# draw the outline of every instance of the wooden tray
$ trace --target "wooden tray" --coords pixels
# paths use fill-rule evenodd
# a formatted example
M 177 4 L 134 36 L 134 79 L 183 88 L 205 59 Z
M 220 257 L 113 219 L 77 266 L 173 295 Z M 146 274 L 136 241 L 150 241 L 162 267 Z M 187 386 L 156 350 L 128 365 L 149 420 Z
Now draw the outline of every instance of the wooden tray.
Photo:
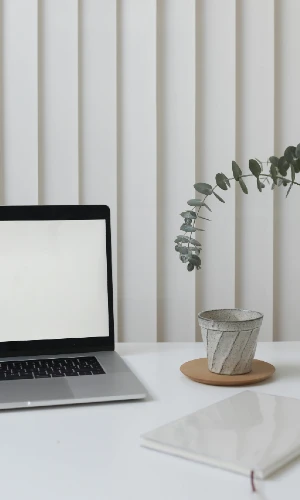
M 251 373 L 240 375 L 221 375 L 213 373 L 208 370 L 207 358 L 200 358 L 184 363 L 180 368 L 181 372 L 193 381 L 209 385 L 226 386 L 239 386 L 253 384 L 264 381 L 273 375 L 275 371 L 275 367 L 269 363 L 259 360 L 254 359 Z

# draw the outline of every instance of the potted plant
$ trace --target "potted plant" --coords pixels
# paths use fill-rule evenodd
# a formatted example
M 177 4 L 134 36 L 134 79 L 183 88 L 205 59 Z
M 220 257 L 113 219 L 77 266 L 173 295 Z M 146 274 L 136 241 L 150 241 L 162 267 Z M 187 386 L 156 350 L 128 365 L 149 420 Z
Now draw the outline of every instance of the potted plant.
M 180 228 L 182 233 L 175 238 L 175 250 L 178 254 L 181 262 L 187 265 L 188 272 L 201 269 L 201 253 L 202 245 L 198 238 L 195 234 L 204 230 L 196 225 L 198 221 L 211 219 L 203 216 L 203 210 L 211 212 L 208 202 L 209 197 L 216 197 L 219 202 L 226 203 L 217 191 L 227 191 L 231 186 L 231 182 L 237 182 L 245 195 L 249 193 L 244 179 L 250 177 L 256 178 L 257 189 L 261 192 L 271 181 L 271 189 L 287 189 L 286 198 L 294 185 L 300 186 L 296 181 L 296 174 L 300 173 L 300 145 L 287 147 L 281 157 L 271 156 L 265 163 L 256 158 L 249 160 L 249 173 L 244 174 L 237 162 L 232 161 L 232 177 L 228 177 L 223 173 L 217 173 L 215 177 L 216 183 L 214 187 L 210 184 L 199 182 L 194 185 L 195 190 L 203 196 L 191 199 L 187 202 L 189 208 L 180 214 L 184 220 Z M 198 314 L 198 318 L 207 351 L 208 365 L 210 370 L 220 374 L 242 374 L 251 371 L 252 362 L 255 352 L 259 330 L 264 316 L 258 312 L 233 309 L 231 310 L 207 311 Z

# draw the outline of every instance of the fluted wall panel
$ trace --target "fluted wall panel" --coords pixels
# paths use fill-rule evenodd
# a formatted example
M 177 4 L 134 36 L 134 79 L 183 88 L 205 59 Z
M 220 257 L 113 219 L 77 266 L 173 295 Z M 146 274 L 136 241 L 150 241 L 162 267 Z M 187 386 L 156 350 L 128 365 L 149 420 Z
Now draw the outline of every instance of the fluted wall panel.
M 204 232 L 197 234 L 203 245 L 201 271 L 189 273 L 174 251 L 174 238 L 178 234 L 187 200 L 195 196 L 193 184 L 200 181 L 213 184 L 217 171 L 231 176 L 231 162 L 234 158 L 246 172 L 250 156 L 266 161 L 271 154 L 282 154 L 286 146 L 300 142 L 300 120 L 297 108 L 300 73 L 297 63 L 300 44 L 298 25 L 300 6 L 297 0 L 91 0 L 0 0 L 0 202 L 4 204 L 107 204 L 111 207 L 112 225 L 115 305 L 119 341 L 187 341 L 202 340 L 195 316 L 202 309 L 234 307 L 256 309 L 264 313 L 261 340 L 298 340 L 299 313 L 297 284 L 300 278 L 298 220 L 300 193 L 296 185 L 286 201 L 283 191 L 272 193 L 268 184 L 262 194 L 258 193 L 253 179 L 246 179 L 250 194 L 244 195 L 236 184 L 222 194 L 225 204 L 212 197 L 207 200 L 212 212 L 204 212 L 213 222 L 203 221 Z

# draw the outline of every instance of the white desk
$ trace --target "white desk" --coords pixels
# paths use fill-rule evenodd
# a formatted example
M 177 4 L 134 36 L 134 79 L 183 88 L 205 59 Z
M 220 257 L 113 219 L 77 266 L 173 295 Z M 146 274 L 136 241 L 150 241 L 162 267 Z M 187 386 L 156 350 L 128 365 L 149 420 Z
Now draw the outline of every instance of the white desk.
M 132 402 L 1 412 L 0 469 L 0 488 L 1 498 L 29 500 L 189 500 L 204 499 L 240 500 L 259 498 L 266 500 L 298 499 L 300 494 L 300 458 L 263 483 L 258 484 L 260 495 L 255 496 L 251 493 L 249 480 L 242 476 L 141 448 L 139 444 L 139 435 L 160 425 L 243 390 L 240 388 L 222 388 L 197 384 L 184 377 L 179 370 L 179 365 L 188 360 L 204 356 L 203 344 L 118 344 L 117 349 L 152 394 L 145 402 Z M 280 343 L 260 343 L 256 357 L 274 363 L 278 373 L 271 380 L 256 386 L 250 386 L 251 390 L 300 398 L 300 342 Z

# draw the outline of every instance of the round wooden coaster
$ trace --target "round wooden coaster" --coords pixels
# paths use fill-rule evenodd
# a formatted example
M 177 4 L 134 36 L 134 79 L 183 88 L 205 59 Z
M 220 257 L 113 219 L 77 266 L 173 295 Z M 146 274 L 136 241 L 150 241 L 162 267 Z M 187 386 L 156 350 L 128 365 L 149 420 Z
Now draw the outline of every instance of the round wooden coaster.
M 266 380 L 274 374 L 275 370 L 274 366 L 264 361 L 253 359 L 252 370 L 250 373 L 241 375 L 221 375 L 213 373 L 208 370 L 207 358 L 200 358 L 184 363 L 180 368 L 182 373 L 194 381 L 197 382 L 210 385 L 225 386 L 237 386 L 253 384 Z

